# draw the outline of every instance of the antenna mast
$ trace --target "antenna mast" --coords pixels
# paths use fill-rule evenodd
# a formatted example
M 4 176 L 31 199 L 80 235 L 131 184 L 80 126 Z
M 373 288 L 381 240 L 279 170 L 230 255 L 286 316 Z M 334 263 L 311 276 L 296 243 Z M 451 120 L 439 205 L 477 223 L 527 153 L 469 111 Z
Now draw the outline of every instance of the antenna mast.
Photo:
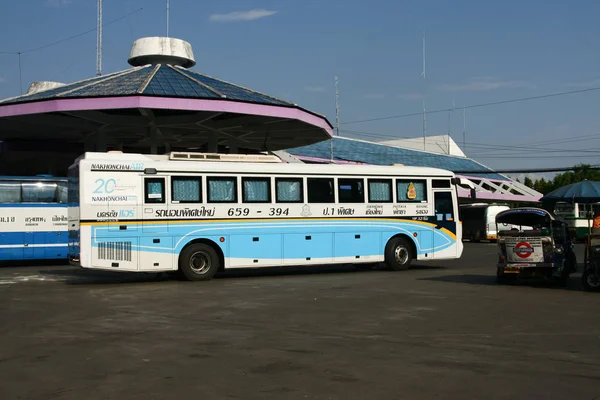
M 97 14 L 98 12 L 97 19 L 97 56 L 96 75 L 98 76 L 102 75 L 102 24 L 103 26 L 102 19 L 102 0 L 97 0 Z
M 169 37 L 169 23 L 170 5 L 170 0 L 166 0 L 166 37 Z
M 422 62 L 423 68 L 422 72 L 424 92 L 423 101 L 423 140 L 424 150 L 426 150 L 427 123 L 426 108 L 426 104 L 425 100 L 427 93 L 426 76 L 425 41 L 425 36 L 423 33 L 422 52 L 423 59 Z
M 339 99 L 338 82 L 338 78 L 339 77 L 335 76 L 335 107 L 336 121 L 336 125 L 335 130 L 336 132 L 334 136 L 339 136 Z M 330 140 L 330 161 L 333 163 L 334 156 L 333 155 L 334 152 L 333 147 L 333 143 L 334 139 L 333 136 Z
M 466 119 L 465 106 L 463 106 L 463 150 L 466 151 Z
M 338 82 L 338 78 L 339 77 L 335 76 L 335 96 L 336 116 L 336 135 L 339 136 L 339 123 L 340 125 L 339 116 L 339 99 Z
M 451 117 L 454 111 L 455 107 L 455 101 L 453 100 L 452 104 L 452 108 L 449 110 L 448 115 L 448 122 L 447 137 L 448 135 L 447 147 L 448 155 L 450 155 L 450 146 L 451 136 L 450 138 L 451 132 Z

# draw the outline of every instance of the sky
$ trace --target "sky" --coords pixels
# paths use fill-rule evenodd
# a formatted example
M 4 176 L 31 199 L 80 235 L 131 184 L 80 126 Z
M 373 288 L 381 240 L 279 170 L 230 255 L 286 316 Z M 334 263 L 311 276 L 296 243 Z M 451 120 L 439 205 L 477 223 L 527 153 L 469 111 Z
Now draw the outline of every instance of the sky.
M 340 136 L 376 141 L 423 136 L 422 115 L 355 122 L 423 112 L 423 98 L 429 111 L 456 109 L 427 115 L 427 135 L 450 134 L 468 156 L 495 169 L 567 167 L 581 163 L 600 164 L 600 90 L 485 107 L 466 108 L 464 120 L 462 107 L 600 87 L 600 25 L 598 21 L 600 2 L 579 0 L 568 1 L 539 0 L 491 2 L 478 0 L 430 1 L 373 0 L 171 0 L 169 35 L 191 42 L 197 64 L 194 70 L 288 100 L 325 116 L 335 125 L 335 77 L 338 76 Z M 17 95 L 33 81 L 44 80 L 72 82 L 96 75 L 96 0 L 0 0 L 0 52 L 21 52 L 21 79 L 17 54 L 0 54 L 0 99 Z M 103 74 L 129 68 L 127 60 L 132 42 L 139 37 L 166 35 L 166 0 L 104 0 Z M 87 31 L 91 32 L 43 49 L 28 51 Z M 426 80 L 423 76 L 423 36 L 425 40 Z

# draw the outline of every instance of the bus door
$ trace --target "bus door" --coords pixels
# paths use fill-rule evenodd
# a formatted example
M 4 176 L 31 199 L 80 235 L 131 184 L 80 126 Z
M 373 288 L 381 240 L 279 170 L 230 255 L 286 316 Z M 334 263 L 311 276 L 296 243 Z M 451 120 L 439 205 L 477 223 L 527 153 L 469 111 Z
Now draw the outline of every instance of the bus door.
M 455 255 L 458 246 L 451 246 L 456 243 L 458 209 L 453 199 L 453 192 L 450 189 L 446 190 L 434 190 L 434 222 L 436 225 L 435 229 L 437 230 L 434 235 L 434 240 L 435 256 L 441 257 Z M 453 249 L 450 254 L 446 249 L 449 248 Z

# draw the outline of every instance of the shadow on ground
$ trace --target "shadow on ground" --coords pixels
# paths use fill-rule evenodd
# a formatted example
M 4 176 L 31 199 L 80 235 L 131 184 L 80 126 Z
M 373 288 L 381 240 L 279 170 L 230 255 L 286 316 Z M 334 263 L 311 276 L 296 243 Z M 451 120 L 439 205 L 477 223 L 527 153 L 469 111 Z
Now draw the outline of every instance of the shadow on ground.
M 74 268 L 48 269 L 39 270 L 41 275 L 61 278 L 66 284 L 75 285 L 112 284 L 153 282 L 162 281 L 184 281 L 177 272 L 143 273 L 117 272 L 108 271 L 88 270 L 72 267 Z M 214 279 L 242 279 L 266 277 L 284 277 L 302 275 L 320 275 L 350 273 L 389 273 L 384 264 L 366 265 L 335 264 L 335 265 L 301 266 L 275 267 L 229 270 L 218 273 Z M 446 269 L 447 267 L 438 265 L 414 264 L 410 270 L 437 270 Z M 399 275 L 410 271 L 398 271 Z
M 497 283 L 495 275 L 471 274 L 448 275 L 422 278 L 416 280 L 429 281 L 433 281 L 449 283 L 454 283 L 476 285 L 482 285 L 503 287 L 517 287 L 541 289 L 575 291 L 585 291 L 581 284 L 580 274 L 576 273 L 571 276 L 566 286 L 562 286 L 550 281 L 542 279 L 522 279 L 514 282 L 504 283 Z

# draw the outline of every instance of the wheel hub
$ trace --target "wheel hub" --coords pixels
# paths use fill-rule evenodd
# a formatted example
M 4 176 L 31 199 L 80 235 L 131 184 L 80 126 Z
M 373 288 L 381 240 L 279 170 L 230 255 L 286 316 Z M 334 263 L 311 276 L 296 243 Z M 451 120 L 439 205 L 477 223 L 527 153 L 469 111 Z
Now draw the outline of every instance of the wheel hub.
M 190 267 L 195 273 L 199 274 L 203 274 L 209 270 L 211 265 L 210 257 L 205 253 L 200 251 L 193 254 L 190 258 Z
M 408 258 L 409 255 L 408 250 L 405 246 L 397 246 L 394 253 L 395 261 L 399 264 L 403 265 L 407 262 Z

